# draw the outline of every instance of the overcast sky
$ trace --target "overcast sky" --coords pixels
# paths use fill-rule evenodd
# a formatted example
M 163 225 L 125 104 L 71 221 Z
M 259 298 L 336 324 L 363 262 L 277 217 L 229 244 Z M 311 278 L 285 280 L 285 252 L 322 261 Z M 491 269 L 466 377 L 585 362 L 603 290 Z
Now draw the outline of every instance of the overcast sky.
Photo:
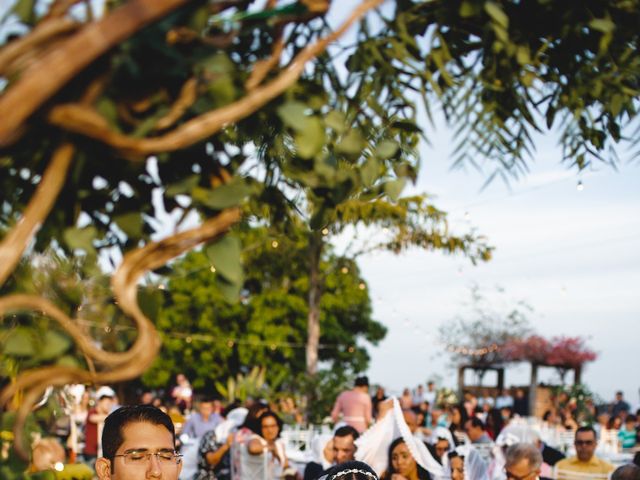
M 434 334 L 438 326 L 465 312 L 470 286 L 475 283 L 487 289 L 497 310 L 523 299 L 535 309 L 530 318 L 537 332 L 546 336 L 563 335 L 588 337 L 588 345 L 598 352 L 598 359 L 587 366 L 583 380 L 604 399 L 610 399 L 616 389 L 623 389 L 628 399 L 638 405 L 638 374 L 626 367 L 640 364 L 640 254 L 637 247 L 640 240 L 640 164 L 623 163 L 617 172 L 605 164 L 580 174 L 560 163 L 560 152 L 552 135 L 536 139 L 537 151 L 528 176 L 507 186 L 499 179 L 481 192 L 486 176 L 473 169 L 450 171 L 452 144 L 450 129 L 441 126 L 428 134 L 434 145 L 422 148 L 423 165 L 415 191 L 436 194 L 436 205 L 449 212 L 453 228 L 460 232 L 473 226 L 497 248 L 492 261 L 475 266 L 463 258 L 413 251 L 399 257 L 378 253 L 363 259 L 360 264 L 371 290 L 375 317 L 389 327 L 389 336 L 376 348 L 372 349 L 371 379 L 397 391 L 439 373 L 451 387 L 455 385 L 454 371 L 445 369 L 444 347 Z M 527 383 L 529 371 L 525 365 L 507 370 L 507 385 Z M 505 288 L 505 295 L 490 295 L 496 285 Z M 553 380 L 556 373 L 549 368 L 542 379 Z M 580 180 L 584 189 L 576 189 Z
M 537 333 L 547 336 L 563 335 L 588 337 L 588 345 L 598 352 L 598 359 L 586 367 L 582 380 L 605 400 L 612 399 L 615 390 L 622 389 L 630 402 L 638 406 L 640 381 L 634 367 L 640 363 L 640 253 L 637 247 L 640 241 L 640 162 L 622 164 L 617 171 L 603 164 L 580 174 L 562 164 L 555 132 L 537 137 L 535 158 L 528 176 L 507 186 L 499 180 L 481 190 L 489 173 L 479 173 L 473 169 L 451 171 L 452 131 L 437 119 L 438 128 L 426 130 L 432 146 L 421 148 L 422 167 L 415 191 L 437 195 L 436 204 L 450 213 L 451 225 L 460 232 L 474 226 L 496 247 L 493 260 L 474 267 L 465 258 L 447 257 L 441 254 L 412 251 L 398 257 L 379 252 L 361 260 L 360 265 L 371 292 L 375 317 L 389 328 L 388 336 L 378 347 L 372 348 L 371 379 L 396 392 L 439 374 L 447 386 L 456 386 L 455 370 L 448 369 L 444 346 L 437 341 L 437 327 L 465 312 L 471 285 L 476 284 L 490 292 L 498 285 L 506 290 L 504 294 L 490 297 L 498 310 L 522 299 L 535 309 L 530 318 Z M 506 385 L 528 384 L 529 368 L 522 364 L 506 371 Z M 336 24 L 357 1 L 346 0 L 336 5 L 329 18 Z M 545 369 L 541 376 L 544 381 L 558 381 L 553 369 Z M 584 189 L 577 190 L 578 181 L 582 181 Z

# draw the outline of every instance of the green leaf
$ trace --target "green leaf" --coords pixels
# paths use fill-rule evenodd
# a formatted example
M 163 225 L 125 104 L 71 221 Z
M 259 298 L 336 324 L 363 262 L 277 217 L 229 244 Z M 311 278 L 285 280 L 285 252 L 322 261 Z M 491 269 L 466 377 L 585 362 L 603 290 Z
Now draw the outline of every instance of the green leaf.
M 622 108 L 623 103 L 623 99 L 622 95 L 616 94 L 614 94 L 611 99 L 610 110 L 612 116 L 617 117 L 620 112 Z
M 103 97 L 96 103 L 96 110 L 108 121 L 111 126 L 117 126 L 118 115 L 116 106 L 114 102 L 108 98 Z
M 190 194 L 193 188 L 198 184 L 200 176 L 198 175 L 194 175 L 187 177 L 181 181 L 174 184 L 168 186 L 164 194 L 169 197 L 174 197 L 181 194 Z
M 229 58 L 226 53 L 222 52 L 218 52 L 208 57 L 199 63 L 200 69 L 206 72 L 213 73 L 224 74 L 233 72 L 235 68 L 234 64 Z
M 54 358 L 59 357 L 69 349 L 72 344 L 71 339 L 67 336 L 54 330 L 46 330 L 44 337 L 44 344 L 42 349 L 38 353 L 39 357 L 44 360 L 50 360 Z
M 143 236 L 143 218 L 139 212 L 132 212 L 121 215 L 115 216 L 113 219 L 118 226 L 130 239 L 139 238 Z
M 343 113 L 336 110 L 331 110 L 324 118 L 326 125 L 337 133 L 340 134 L 344 133 L 348 127 L 346 119 Z
M 234 283 L 229 282 L 222 277 L 216 277 L 216 286 L 221 293 L 227 301 L 231 303 L 235 303 L 239 301 L 242 284 Z
M 365 187 L 369 187 L 373 185 L 375 181 L 378 177 L 380 169 L 380 162 L 372 157 L 367 160 L 361 169 L 361 177 Z
M 610 33 L 614 31 L 616 27 L 614 22 L 608 18 L 604 18 L 602 19 L 594 19 L 589 22 L 589 27 L 594 30 L 604 33 Z
M 484 8 L 487 13 L 492 19 L 496 23 L 501 27 L 507 31 L 509 24 L 509 19 L 502 9 L 499 4 L 491 1 L 488 1 L 484 3 Z
M 228 234 L 216 242 L 210 245 L 206 249 L 206 254 L 218 273 L 226 278 L 230 282 L 234 284 L 241 284 L 243 280 L 243 271 L 241 263 L 241 243 L 239 239 L 230 234 Z
M 396 121 L 391 124 L 392 128 L 400 129 L 408 132 L 412 132 L 419 133 L 423 131 L 417 126 L 415 122 L 406 120 L 401 121 Z
M 231 75 L 227 74 L 220 74 L 217 78 L 208 83 L 208 90 L 209 94 L 214 101 L 216 106 L 223 106 L 233 102 L 237 96 L 237 92 Z
M 25 328 L 18 327 L 9 333 L 5 339 L 3 349 L 3 354 L 8 355 L 24 357 L 34 356 L 36 351 L 33 340 L 33 336 L 31 331 Z
M 516 52 L 516 59 L 519 64 L 524 66 L 528 64 L 532 61 L 531 60 L 529 49 L 527 46 L 518 46 Z
M 18 0 L 12 9 L 12 10 L 18 17 L 22 23 L 29 24 L 33 24 L 35 20 L 34 10 L 35 6 L 35 0 Z
M 336 146 L 336 151 L 347 154 L 357 155 L 361 154 L 365 147 L 366 143 L 358 130 L 352 129 L 344 136 Z
M 323 125 L 319 118 L 315 117 L 308 117 L 304 119 L 301 127 L 295 136 L 295 140 L 297 151 L 300 157 L 307 159 L 312 158 L 321 150 L 325 143 L 326 138 Z
M 155 288 L 150 287 L 145 289 L 140 289 L 138 293 L 138 302 L 141 309 L 146 316 L 151 319 L 157 318 L 163 303 L 163 295 L 161 291 Z
M 66 229 L 63 234 L 63 238 L 68 247 L 72 250 L 78 249 L 83 250 L 89 253 L 94 251 L 93 241 L 97 236 L 97 230 L 94 226 L 90 226 L 83 228 L 78 228 L 74 227 Z
M 213 209 L 219 210 L 240 204 L 253 190 L 253 189 L 243 177 L 237 177 L 227 184 L 221 185 L 213 189 L 209 189 L 198 187 L 193 188 L 192 193 L 192 198 L 202 204 Z
M 399 149 L 398 143 L 392 140 L 382 140 L 377 146 L 375 152 L 375 156 L 380 159 L 383 160 L 393 157 Z
M 389 197 L 392 201 L 396 201 L 399 197 L 403 190 L 406 182 L 404 179 L 397 179 L 399 180 L 388 181 L 384 186 L 385 192 Z
M 69 367 L 76 368 L 81 368 L 80 362 L 74 357 L 70 355 L 66 355 L 61 357 L 56 361 L 56 365 Z
M 277 113 L 285 125 L 297 131 L 303 130 L 307 119 L 306 111 L 308 108 L 306 104 L 296 101 L 288 101 L 277 109 Z
M 474 4 L 469 1 L 463 1 L 460 6 L 459 11 L 459 15 L 463 18 L 468 18 L 474 16 L 477 12 L 477 10 Z

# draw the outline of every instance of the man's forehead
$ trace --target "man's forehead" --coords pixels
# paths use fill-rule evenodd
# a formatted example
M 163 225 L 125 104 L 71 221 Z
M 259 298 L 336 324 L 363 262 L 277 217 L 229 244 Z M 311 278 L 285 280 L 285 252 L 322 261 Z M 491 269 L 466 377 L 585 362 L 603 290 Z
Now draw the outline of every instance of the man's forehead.
M 172 435 L 166 427 L 162 425 L 153 424 L 145 422 L 133 422 L 126 425 L 122 430 L 123 438 L 123 442 L 121 446 L 121 450 L 140 449 L 149 449 L 153 450 L 168 449 L 173 449 L 174 447 Z
M 353 438 L 350 434 L 346 436 L 342 436 L 334 437 L 334 447 L 339 448 L 348 448 L 352 446 L 353 446 Z
M 594 432 L 590 431 L 583 431 L 576 433 L 576 440 L 588 440 L 595 439 L 596 437 Z

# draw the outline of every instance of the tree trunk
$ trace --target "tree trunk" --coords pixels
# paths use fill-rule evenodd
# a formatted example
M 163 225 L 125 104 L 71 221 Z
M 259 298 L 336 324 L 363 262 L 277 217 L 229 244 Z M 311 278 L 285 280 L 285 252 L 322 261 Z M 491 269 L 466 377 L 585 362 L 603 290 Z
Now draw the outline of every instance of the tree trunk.
M 310 235 L 309 248 L 310 263 L 309 280 L 308 313 L 306 356 L 307 374 L 313 376 L 316 374 L 318 365 L 318 355 L 320 335 L 320 301 L 322 290 L 320 270 L 320 263 L 323 245 L 323 241 L 321 233 L 313 230 Z

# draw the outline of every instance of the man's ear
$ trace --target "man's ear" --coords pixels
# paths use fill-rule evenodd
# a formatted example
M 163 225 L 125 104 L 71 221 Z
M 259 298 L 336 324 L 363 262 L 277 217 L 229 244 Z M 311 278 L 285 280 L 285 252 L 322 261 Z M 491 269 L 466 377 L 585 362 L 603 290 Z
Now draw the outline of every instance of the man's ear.
M 99 480 L 109 480 L 111 477 L 111 462 L 107 458 L 101 457 L 96 460 L 95 467 L 96 472 Z

